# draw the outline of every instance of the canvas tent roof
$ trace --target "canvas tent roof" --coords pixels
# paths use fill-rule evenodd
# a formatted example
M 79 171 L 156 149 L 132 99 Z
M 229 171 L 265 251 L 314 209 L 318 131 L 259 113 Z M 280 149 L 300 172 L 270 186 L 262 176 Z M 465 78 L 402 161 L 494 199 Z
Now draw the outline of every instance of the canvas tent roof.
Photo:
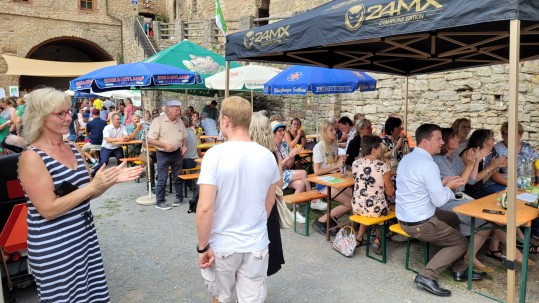
M 116 61 L 92 62 L 66 62 L 54 61 L 38 60 L 6 55 L 2 54 L 2 57 L 5 59 L 8 66 L 7 75 L 22 75 L 29 76 L 52 77 L 77 77 L 97 69 L 108 66 L 116 65 Z
M 539 58 L 539 2 L 531 0 L 510 0 L 506 1 L 492 0 L 473 1 L 465 0 L 385 0 L 365 1 L 335 0 L 305 13 L 271 24 L 227 36 L 226 59 L 233 60 L 312 65 L 406 75 L 430 73 L 439 71 L 485 65 L 509 63 L 509 20 L 521 19 L 521 61 Z

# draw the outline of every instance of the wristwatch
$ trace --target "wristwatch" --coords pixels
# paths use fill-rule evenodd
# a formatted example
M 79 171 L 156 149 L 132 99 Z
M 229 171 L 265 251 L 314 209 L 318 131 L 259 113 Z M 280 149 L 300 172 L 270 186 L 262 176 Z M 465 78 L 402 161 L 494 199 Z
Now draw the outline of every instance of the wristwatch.
M 201 249 L 199 249 L 198 244 L 196 248 L 198 253 L 205 253 L 210 247 L 209 243 L 205 248 Z

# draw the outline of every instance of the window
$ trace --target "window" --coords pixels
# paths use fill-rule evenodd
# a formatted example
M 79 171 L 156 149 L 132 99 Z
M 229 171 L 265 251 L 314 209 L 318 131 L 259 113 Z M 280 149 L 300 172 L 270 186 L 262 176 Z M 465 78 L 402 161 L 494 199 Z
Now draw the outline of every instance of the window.
M 94 10 L 94 0 L 80 0 L 80 9 L 83 10 Z

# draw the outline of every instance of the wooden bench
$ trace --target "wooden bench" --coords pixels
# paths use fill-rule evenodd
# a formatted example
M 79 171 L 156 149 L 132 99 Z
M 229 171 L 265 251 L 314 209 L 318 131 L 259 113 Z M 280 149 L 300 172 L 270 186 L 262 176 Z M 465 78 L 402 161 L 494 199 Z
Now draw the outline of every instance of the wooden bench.
M 297 205 L 305 202 L 305 216 L 306 220 L 305 225 L 305 231 L 304 236 L 309 236 L 309 229 L 310 221 L 309 223 L 310 209 L 310 202 L 313 200 L 326 198 L 327 195 L 319 193 L 317 190 L 311 190 L 311 191 L 294 194 L 286 195 L 282 197 L 285 203 L 293 205 L 294 221 L 294 232 L 300 234 L 297 230 L 297 223 L 296 219 Z
M 418 273 L 418 271 L 411 269 L 409 265 L 410 249 L 411 238 L 402 228 L 399 223 L 397 223 L 390 226 L 389 230 L 397 234 L 399 234 L 407 238 L 406 254 L 405 259 L 405 269 L 411 271 L 415 273 Z M 425 265 L 428 263 L 429 259 L 429 243 L 427 242 L 423 242 L 424 250 L 424 257 L 423 261 Z
M 378 261 L 382 263 L 387 263 L 386 244 L 386 238 L 385 236 L 388 230 L 388 221 L 396 218 L 395 211 L 392 209 L 388 215 L 386 216 L 375 218 L 358 215 L 353 215 L 349 217 L 350 221 L 358 223 L 367 226 L 367 230 L 366 232 L 367 236 L 366 251 L 366 256 L 370 258 Z M 382 233 L 381 242 L 382 258 L 380 259 L 370 255 L 370 242 L 371 230 L 377 226 L 375 225 L 382 225 Z
M 180 175 L 177 177 L 184 181 L 183 184 L 184 196 L 187 197 L 187 188 L 188 188 L 187 184 L 183 178 L 180 177 L 183 175 L 194 174 L 199 172 L 201 168 L 200 164 L 192 168 L 190 168 L 182 169 Z M 195 178 L 196 179 L 199 177 Z M 189 179 L 192 180 L 194 179 Z

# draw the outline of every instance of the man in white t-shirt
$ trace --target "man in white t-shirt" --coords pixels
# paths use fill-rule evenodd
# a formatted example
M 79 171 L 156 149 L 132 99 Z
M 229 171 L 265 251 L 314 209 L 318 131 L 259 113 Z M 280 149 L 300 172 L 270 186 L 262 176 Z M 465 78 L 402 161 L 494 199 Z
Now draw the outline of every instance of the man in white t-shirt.
M 103 164 L 107 165 L 110 157 L 115 157 L 117 160 L 117 165 L 121 164 L 120 159 L 124 157 L 123 151 L 121 143 L 125 141 L 129 141 L 128 134 L 125 126 L 121 124 L 121 117 L 119 113 L 115 113 L 111 116 L 110 121 L 111 123 L 104 127 L 103 132 L 103 136 L 102 147 L 100 153 L 100 159 L 99 164 L 95 166 L 91 176 L 94 176 Z
M 228 141 L 212 148 L 206 152 L 198 181 L 200 195 L 196 215 L 198 238 L 197 248 L 199 264 L 209 292 L 213 295 L 213 302 L 231 302 L 235 287 L 239 302 L 264 302 L 267 294 L 266 284 L 268 261 L 268 236 L 266 222 L 275 201 L 276 183 L 281 179 L 274 155 L 266 148 L 250 140 L 248 131 L 251 118 L 251 107 L 248 101 L 240 97 L 230 97 L 223 100 L 220 116 L 220 128 Z

